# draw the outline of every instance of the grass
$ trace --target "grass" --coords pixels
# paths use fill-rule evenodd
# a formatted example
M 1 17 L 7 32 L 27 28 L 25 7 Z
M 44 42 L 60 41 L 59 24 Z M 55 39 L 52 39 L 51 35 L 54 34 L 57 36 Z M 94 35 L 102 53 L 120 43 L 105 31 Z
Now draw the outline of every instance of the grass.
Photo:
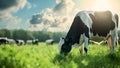
M 0 48 L 0 68 L 120 68 L 120 46 L 117 46 L 115 49 L 115 54 L 110 56 L 109 47 L 104 45 L 98 46 L 100 45 L 94 45 L 90 44 L 89 47 L 89 55 L 80 55 L 78 48 L 73 48 L 69 55 L 64 57 L 61 57 L 57 55 L 58 53 L 58 49 L 57 44 L 51 45 L 47 45 L 44 43 L 39 43 L 39 45 L 26 45 L 22 46 L 12 45 L 1 45 Z

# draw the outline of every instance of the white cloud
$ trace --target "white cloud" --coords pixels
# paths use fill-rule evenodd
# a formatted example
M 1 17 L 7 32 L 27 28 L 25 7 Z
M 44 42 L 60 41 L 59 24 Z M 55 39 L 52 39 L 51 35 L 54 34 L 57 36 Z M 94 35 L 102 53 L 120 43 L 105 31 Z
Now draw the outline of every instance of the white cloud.
M 48 8 L 44 9 L 39 13 L 33 14 L 32 19 L 30 21 L 31 24 L 29 28 L 27 29 L 31 29 L 31 28 L 35 30 L 50 31 L 67 31 L 69 28 L 73 20 L 73 16 L 71 16 L 72 12 L 71 12 L 74 6 L 74 2 L 71 0 L 56 0 L 57 5 L 53 8 Z
M 24 8 L 25 4 L 26 6 L 27 0 L 9 0 L 3 1 L 5 0 L 0 0 L 0 21 L 3 20 L 10 18 L 12 16 L 11 13 L 15 12 L 20 9 Z
M 1 28 L 14 29 L 15 29 L 17 24 L 18 24 L 23 20 L 20 18 L 11 16 L 8 20 L 4 20 L 8 23 L 1 25 L 0 24 L 0 28 Z
M 75 3 L 71 0 L 63 0 L 59 1 L 61 0 L 56 0 L 57 4 L 54 8 L 53 10 L 57 13 L 67 14 L 71 13 L 72 10 L 75 5 Z
M 14 13 L 18 11 L 19 9 L 23 9 L 26 5 L 27 7 L 26 3 L 27 5 L 27 0 L 0 0 L 0 23 L 4 22 L 4 24 L 2 24 L 1 23 L 0 28 L 15 29 L 20 27 L 18 26 L 17 28 L 17 25 L 23 20 L 21 18 L 13 16 L 12 13 Z
M 61 0 L 56 0 L 56 2 L 57 4 L 61 2 Z
M 37 5 L 36 4 L 32 4 L 29 2 L 27 2 L 26 5 L 27 9 L 35 8 Z
M 3 19 L 7 19 L 11 17 L 11 14 L 10 13 L 0 12 L 0 21 L 5 20 Z
M 21 9 L 23 9 L 26 5 L 26 7 L 30 7 L 32 5 L 26 0 L 0 0 L 0 22 L 1 24 L 4 20 L 5 22 L 5 23 L 1 25 L 0 24 L 0 28 L 14 29 L 19 28 L 20 28 L 18 25 L 17 27 L 18 23 L 19 25 L 22 20 L 22 18 L 16 17 L 11 14 L 14 13 Z M 28 4 L 30 5 L 27 5 Z
M 39 30 L 47 31 L 51 31 L 51 29 L 54 29 L 52 31 L 57 31 L 59 28 L 59 30 L 62 29 L 61 31 L 65 30 L 65 26 L 67 26 L 68 22 L 67 24 L 68 20 L 71 21 L 69 18 L 69 17 L 63 15 L 59 16 L 55 14 L 54 15 L 54 11 L 52 9 L 48 8 L 41 11 L 42 12 L 33 15 L 31 20 L 30 21 L 31 25 L 35 25 L 36 27 L 35 28 Z M 28 28 L 34 27 L 32 26 Z

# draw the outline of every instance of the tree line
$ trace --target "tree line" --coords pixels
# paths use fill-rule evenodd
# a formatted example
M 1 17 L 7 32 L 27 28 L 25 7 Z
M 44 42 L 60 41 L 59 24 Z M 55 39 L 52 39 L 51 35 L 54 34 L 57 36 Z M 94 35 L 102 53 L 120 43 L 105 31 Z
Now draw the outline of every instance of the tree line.
M 67 33 L 65 32 L 50 32 L 36 31 L 31 31 L 19 29 L 20 30 L 12 30 L 4 29 L 0 29 L 0 37 L 5 37 L 13 39 L 17 40 L 15 39 L 21 39 L 25 41 L 28 40 L 32 39 L 30 40 L 34 39 L 38 39 L 40 41 L 38 42 L 43 42 L 48 39 L 52 39 L 56 42 L 59 42 L 60 37 L 65 37 Z M 104 38 L 94 37 L 92 37 L 91 39 L 99 42 L 100 41 Z M 120 31 L 119 29 L 118 34 L 119 40 L 120 38 Z
M 0 37 L 5 37 L 13 39 L 17 40 L 15 39 L 21 39 L 25 41 L 28 40 L 34 39 L 38 39 L 40 41 L 38 42 L 43 42 L 48 39 L 52 39 L 56 42 L 59 42 L 60 37 L 65 37 L 66 33 L 67 32 L 50 32 L 36 31 L 31 31 L 19 29 L 20 30 L 11 30 L 5 29 L 1 29 L 0 32 Z

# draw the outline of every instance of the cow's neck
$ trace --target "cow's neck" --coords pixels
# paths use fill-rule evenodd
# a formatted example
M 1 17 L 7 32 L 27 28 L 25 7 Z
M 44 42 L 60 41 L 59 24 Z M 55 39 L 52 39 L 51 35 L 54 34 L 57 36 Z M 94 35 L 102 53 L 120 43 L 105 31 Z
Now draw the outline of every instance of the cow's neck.
M 82 23 L 82 22 L 79 16 L 75 17 L 75 18 L 70 28 L 68 33 L 67 34 L 66 38 L 64 39 L 70 39 L 71 40 L 70 44 L 72 45 L 76 43 L 79 43 L 80 36 L 82 32 L 81 32 L 80 28 L 81 30 L 80 26 Z

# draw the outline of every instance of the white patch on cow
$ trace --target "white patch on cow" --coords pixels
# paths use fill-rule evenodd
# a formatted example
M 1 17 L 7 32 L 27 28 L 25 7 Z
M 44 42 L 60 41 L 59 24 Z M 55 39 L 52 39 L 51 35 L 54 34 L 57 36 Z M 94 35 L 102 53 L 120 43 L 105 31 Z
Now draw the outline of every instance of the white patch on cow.
M 92 28 L 92 20 L 89 15 L 89 13 L 93 13 L 92 12 L 82 11 L 80 12 L 75 16 L 79 16 L 83 22 L 88 28 Z
M 60 55 L 61 48 L 64 43 L 64 38 L 60 38 L 59 44 L 58 45 L 59 53 Z
M 82 45 L 84 41 L 84 34 L 81 34 L 79 42 L 80 45 Z
M 115 13 L 112 13 L 112 20 L 115 24 L 115 27 L 117 27 L 117 21 L 115 17 Z
M 28 44 L 32 44 L 32 40 L 27 40 L 26 43 Z
M 8 39 L 9 44 L 15 44 L 16 43 L 14 39 Z
M 79 16 L 83 22 L 89 29 L 89 37 L 90 35 L 90 28 L 92 28 L 92 24 L 93 22 L 90 16 L 89 15 L 89 14 L 93 14 L 94 16 L 94 12 L 90 11 L 81 11 L 75 16 Z

